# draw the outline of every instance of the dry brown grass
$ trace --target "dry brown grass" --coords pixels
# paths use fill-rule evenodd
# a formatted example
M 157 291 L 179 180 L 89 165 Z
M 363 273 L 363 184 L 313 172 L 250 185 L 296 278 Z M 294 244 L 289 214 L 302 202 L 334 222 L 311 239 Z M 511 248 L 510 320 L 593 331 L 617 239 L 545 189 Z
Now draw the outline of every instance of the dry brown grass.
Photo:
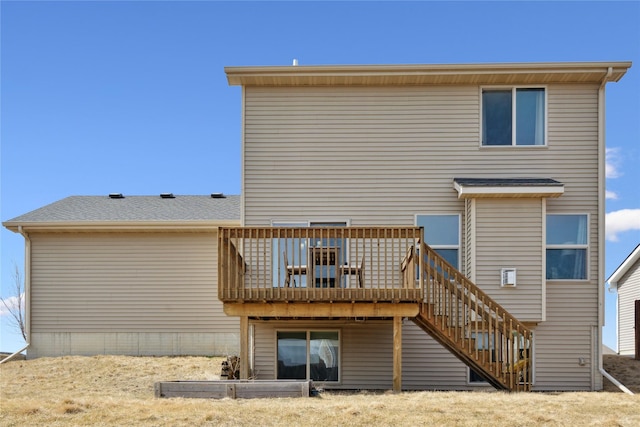
M 141 358 L 118 356 L 99 356 L 95 357 L 63 357 L 10 362 L 0 366 L 0 426 L 46 425 L 51 426 L 100 425 L 197 426 L 293 426 L 297 425 L 352 426 L 448 425 L 475 426 L 599 425 L 606 426 L 640 426 L 640 395 L 630 396 L 617 392 L 589 393 L 534 393 L 510 394 L 494 392 L 409 392 L 397 394 L 364 392 L 352 394 L 323 393 L 317 398 L 232 400 L 156 399 L 153 393 L 153 382 L 176 379 L 209 380 L 218 378 L 222 358 L 187 357 L 171 358 Z M 628 364 L 620 365 L 617 378 L 624 382 L 622 370 L 637 380 L 640 375 L 639 362 L 627 359 Z M 604 366 L 614 375 L 613 358 Z M 638 391 L 639 382 L 627 386 Z

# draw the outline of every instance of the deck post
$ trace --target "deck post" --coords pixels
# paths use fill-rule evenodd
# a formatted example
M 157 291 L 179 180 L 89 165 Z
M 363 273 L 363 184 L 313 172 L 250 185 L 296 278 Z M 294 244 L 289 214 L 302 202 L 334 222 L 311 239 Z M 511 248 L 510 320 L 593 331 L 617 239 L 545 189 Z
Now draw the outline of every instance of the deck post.
M 402 390 L 402 316 L 394 316 L 393 321 L 393 392 L 399 392 Z
M 249 327 L 248 316 L 241 316 L 240 319 L 240 379 L 248 379 L 249 373 Z

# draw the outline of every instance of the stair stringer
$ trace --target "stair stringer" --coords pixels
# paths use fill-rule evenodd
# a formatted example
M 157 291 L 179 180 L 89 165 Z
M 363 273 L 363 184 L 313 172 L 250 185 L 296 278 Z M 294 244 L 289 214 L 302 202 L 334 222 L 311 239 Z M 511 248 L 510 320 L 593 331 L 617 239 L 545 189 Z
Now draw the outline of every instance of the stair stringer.
M 424 243 L 417 242 L 418 251 L 411 247 L 402 263 L 402 273 L 406 287 L 417 280 L 424 291 L 425 299 L 417 316 L 411 320 L 494 387 L 501 390 L 518 391 L 531 391 L 531 361 L 532 331 L 518 320 L 436 252 Z M 489 359 L 478 357 L 484 350 L 477 349 L 474 334 L 477 338 L 480 332 L 489 344 Z M 413 276 L 417 270 L 417 277 Z
M 462 362 L 484 378 L 490 385 L 499 390 L 509 390 L 509 387 L 485 368 L 481 362 L 476 361 L 474 357 L 470 355 L 459 346 L 435 325 L 430 322 L 426 317 L 419 313 L 418 316 L 411 319 L 414 323 L 444 347 L 448 350 Z

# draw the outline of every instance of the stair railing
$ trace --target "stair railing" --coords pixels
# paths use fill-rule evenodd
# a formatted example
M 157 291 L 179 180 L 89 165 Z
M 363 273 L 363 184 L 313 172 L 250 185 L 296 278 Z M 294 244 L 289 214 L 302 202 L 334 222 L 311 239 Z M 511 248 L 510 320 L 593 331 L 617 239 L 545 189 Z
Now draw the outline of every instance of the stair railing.
M 414 280 L 414 270 L 425 292 L 425 298 L 421 314 L 440 333 L 439 341 L 444 341 L 457 356 L 483 377 L 491 376 L 492 384 L 500 383 L 506 389 L 516 391 L 527 391 L 531 389 L 532 377 L 531 349 L 533 337 L 532 331 L 517 319 L 426 244 L 417 242 L 418 250 L 412 248 L 408 251 L 402 266 L 403 280 Z

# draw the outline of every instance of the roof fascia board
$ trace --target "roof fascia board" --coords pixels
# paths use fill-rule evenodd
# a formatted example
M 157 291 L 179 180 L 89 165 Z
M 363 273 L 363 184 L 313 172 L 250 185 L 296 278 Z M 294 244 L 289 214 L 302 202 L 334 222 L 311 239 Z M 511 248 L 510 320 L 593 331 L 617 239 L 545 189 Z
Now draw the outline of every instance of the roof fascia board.
M 607 281 L 612 289 L 618 289 L 618 283 L 622 278 L 635 263 L 637 261 L 640 259 L 640 244 L 634 250 L 623 262 L 614 272 Z
M 611 62 L 507 63 L 467 64 L 442 64 L 358 65 L 285 66 L 253 66 L 225 67 L 229 85 L 259 85 L 256 81 L 260 78 L 268 78 L 272 84 L 292 84 L 292 79 L 303 80 L 311 77 L 316 84 L 329 84 L 337 78 L 394 77 L 403 77 L 407 84 L 411 83 L 411 77 L 424 79 L 429 76 L 437 77 L 450 76 L 466 76 L 477 79 L 483 76 L 508 75 L 515 76 L 536 74 L 558 75 L 558 81 L 564 81 L 568 75 L 582 75 L 581 82 L 601 83 L 603 78 L 611 68 L 612 73 L 608 81 L 618 81 L 631 66 L 631 62 L 627 61 Z
M 69 222 L 5 222 L 1 225 L 16 233 L 21 225 L 25 231 L 57 231 L 68 230 L 72 231 L 111 230 L 156 230 L 160 231 L 167 230 L 184 230 L 188 229 L 209 230 L 217 229 L 219 227 L 236 226 L 240 226 L 240 220 L 226 220 L 222 221 L 121 221 Z

